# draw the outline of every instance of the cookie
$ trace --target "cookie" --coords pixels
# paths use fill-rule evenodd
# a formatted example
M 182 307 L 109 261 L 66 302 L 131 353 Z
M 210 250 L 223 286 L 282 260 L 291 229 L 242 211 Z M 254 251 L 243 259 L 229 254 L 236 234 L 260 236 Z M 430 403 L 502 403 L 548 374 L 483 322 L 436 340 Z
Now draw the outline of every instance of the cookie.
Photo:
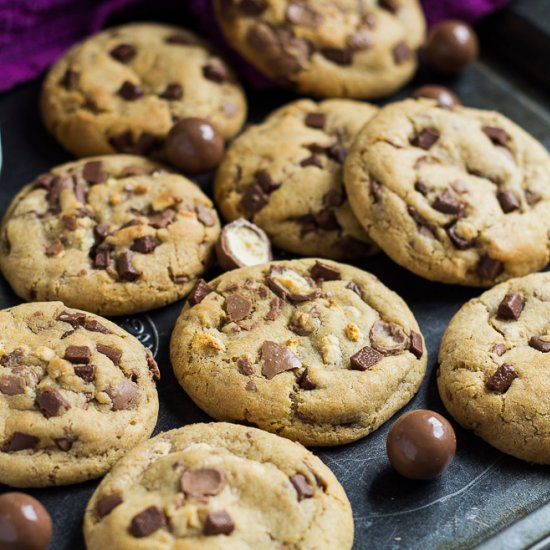
M 195 184 L 180 175 L 167 172 L 160 166 L 140 157 L 119 155 L 87 159 L 62 165 L 38 177 L 14 198 L 0 226 L 0 269 L 16 293 L 27 301 L 61 300 L 67 305 L 106 315 L 128 314 L 148 310 L 168 304 L 185 296 L 208 265 L 220 232 L 219 220 L 211 202 Z
M 354 530 L 351 507 L 344 491 L 331 471 L 316 457 L 301 446 L 277 436 L 252 428 L 225 423 L 193 424 L 162 433 L 132 450 L 101 483 L 88 504 L 84 520 L 84 534 L 88 550 L 98 550 L 110 547 L 121 549 L 195 548 L 314 549 L 351 550 Z
M 0 416 L 2 427 L 0 450 L 0 483 L 18 487 L 40 487 L 76 483 L 102 476 L 130 449 L 151 435 L 158 413 L 158 398 L 153 378 L 158 378 L 159 371 L 151 353 L 129 334 L 106 319 L 78 310 L 70 309 L 60 302 L 46 302 L 20 305 L 0 312 Z
M 541 144 L 510 120 L 498 113 L 457 106 L 452 109 L 442 108 L 432 99 L 402 101 L 384 107 L 360 133 L 346 161 L 344 179 L 352 208 L 369 235 L 396 263 L 425 278 L 446 283 L 488 287 L 507 279 L 542 269 L 549 261 L 550 197 L 550 156 Z
M 372 98 L 386 96 L 396 91 L 412 77 L 417 66 L 417 50 L 424 41 L 425 23 L 421 8 L 417 0 L 370 0 L 358 2 L 354 0 L 214 0 L 217 17 L 228 43 L 265 75 L 302 93 L 326 97 Z
M 550 273 L 534 274 L 504 282 L 466 303 L 452 319 L 443 337 L 439 357 L 440 366 L 437 379 L 440 396 L 448 411 L 464 428 L 472 430 L 490 444 L 508 454 L 533 463 L 550 464 L 550 338 Z
M 377 108 L 371 105 L 350 100 L 328 100 L 318 103 L 308 100 L 299 100 L 278 109 L 262 123 L 250 128 L 231 144 L 217 173 L 214 190 L 216 203 L 229 221 L 245 216 L 265 230 L 274 244 L 283 250 L 307 256 L 318 256 L 336 259 L 357 258 L 373 253 L 376 249 L 355 217 L 346 198 L 342 180 L 342 165 L 354 138 L 361 128 L 376 112 Z
M 196 404 L 216 419 L 250 424 L 311 446 L 343 444 L 365 436 L 375 430 L 413 397 L 425 374 L 427 356 L 416 320 L 402 299 L 388 289 L 374 276 L 356 268 L 325 260 L 301 259 L 238 269 L 226 273 L 209 283 L 201 281 L 191 293 L 173 331 L 170 348 L 172 365 L 177 379 Z
M 246 115 L 246 103 L 244 95 L 232 72 L 221 58 L 201 39 L 187 30 L 172 26 L 148 23 L 136 23 L 108 29 L 85 40 L 68 51 L 54 64 L 44 82 L 41 101 L 42 117 L 49 132 L 66 148 L 78 157 L 118 153 L 133 153 L 166 160 L 163 144 L 166 135 L 178 120 L 188 117 L 197 117 L 209 120 L 226 139 L 240 131 Z

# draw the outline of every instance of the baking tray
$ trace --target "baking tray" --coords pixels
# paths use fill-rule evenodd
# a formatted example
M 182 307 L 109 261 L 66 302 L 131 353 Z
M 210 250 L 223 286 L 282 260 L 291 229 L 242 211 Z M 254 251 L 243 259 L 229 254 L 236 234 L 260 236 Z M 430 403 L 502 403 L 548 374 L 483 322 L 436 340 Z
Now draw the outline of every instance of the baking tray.
M 413 549 L 479 548 L 485 550 L 550 549 L 550 498 L 550 477 L 548 468 L 530 465 L 500 453 L 470 433 L 456 426 L 458 450 L 455 460 L 443 475 L 430 482 L 409 481 L 396 474 L 388 464 L 385 451 L 386 436 L 391 424 L 390 420 L 373 434 L 355 443 L 335 448 L 313 449 L 342 482 L 352 504 L 356 531 L 354 549 L 378 548 Z M 4 211 L 17 190 L 39 173 L 72 158 L 44 131 L 36 106 L 41 82 L 35 81 L 0 96 L 0 120 L 5 164 L 0 179 L 0 211 Z M 449 320 L 465 301 L 479 294 L 479 290 L 438 284 L 421 279 L 402 269 L 381 254 L 354 264 L 373 273 L 405 299 L 416 316 L 426 340 L 429 356 L 428 372 L 420 391 L 405 409 L 428 408 L 446 414 L 437 393 L 435 381 L 437 354 L 441 336 Z M 440 82 L 453 88 L 467 105 L 500 111 L 521 124 L 550 149 L 550 104 L 538 86 L 518 75 L 500 57 L 495 58 L 488 52 L 459 78 Z M 156 355 L 162 374 L 158 387 L 161 407 L 156 432 L 210 419 L 186 395 L 172 374 L 168 354 L 169 336 L 183 302 L 144 314 L 113 319 L 149 347 Z M 98 482 L 88 482 L 72 486 L 27 491 L 44 503 L 54 519 L 54 538 L 50 548 L 72 550 L 84 548 L 81 526 L 84 508 Z M 248 90 L 251 122 L 259 120 L 274 108 L 296 97 L 280 90 L 261 92 Z M 4 280 L 0 278 L 0 308 L 21 303 Z M 171 13 L 157 13 L 155 18 L 192 26 L 192 21 L 183 11 L 178 19 Z M 423 73 L 395 98 L 403 97 L 419 83 L 436 81 L 432 75 Z M 211 176 L 197 180 L 207 192 L 211 192 Z M 494 29 L 501 16 L 483 27 Z M 511 10 L 505 17 L 521 17 L 521 13 Z M 550 4 L 549 0 L 533 1 L 533 5 Z M 0 484 L 0 492 L 11 490 Z M 205 278 L 216 276 L 212 270 Z M 532 0 L 519 0 L 523 5 Z

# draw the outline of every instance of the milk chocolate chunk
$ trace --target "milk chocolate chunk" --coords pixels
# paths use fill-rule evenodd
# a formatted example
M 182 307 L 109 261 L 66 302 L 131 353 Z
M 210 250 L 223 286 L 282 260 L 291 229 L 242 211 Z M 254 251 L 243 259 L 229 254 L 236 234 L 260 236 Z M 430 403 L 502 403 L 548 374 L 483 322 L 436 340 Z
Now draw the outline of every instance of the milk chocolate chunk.
M 65 72 L 59 83 L 63 87 L 68 90 L 72 90 L 76 88 L 78 84 L 80 76 L 80 72 L 77 71 L 69 67 Z
M 188 297 L 188 301 L 191 306 L 193 306 L 199 303 L 209 294 L 215 290 L 209 285 L 208 285 L 204 279 L 199 279 L 190 293 Z
M 106 223 L 98 223 L 94 228 L 94 236 L 99 240 L 103 240 L 109 233 L 109 225 Z
M 317 385 L 314 383 L 309 374 L 308 369 L 305 369 L 298 379 L 298 383 L 301 389 L 309 391 L 313 390 L 317 388 Z
M 157 229 L 162 229 L 167 227 L 172 224 L 175 220 L 177 215 L 174 209 L 170 208 L 167 208 L 162 211 L 151 214 L 148 217 L 149 224 L 153 227 Z
M 425 150 L 428 150 L 439 140 L 440 136 L 439 132 L 437 130 L 427 129 L 423 129 L 411 139 L 411 144 L 414 146 L 419 147 Z
M 85 365 L 75 366 L 74 369 L 75 375 L 82 379 L 86 382 L 92 382 L 95 378 L 96 366 L 91 364 L 87 364 L 89 365 Z
M 129 250 L 119 255 L 116 261 L 116 268 L 118 273 L 121 280 L 132 282 L 136 280 L 140 277 L 141 273 L 134 268 L 132 261 L 133 254 Z
M 203 530 L 203 534 L 208 536 L 213 535 L 219 535 L 221 534 L 228 535 L 233 532 L 235 525 L 230 515 L 224 511 L 212 511 L 208 513 Z
M 137 53 L 137 49 L 133 45 L 129 44 L 120 44 L 111 50 L 110 53 L 111 56 L 118 61 L 125 64 L 130 62 L 134 58 Z
M 306 114 L 304 121 L 307 126 L 316 129 L 323 129 L 326 123 L 326 115 L 321 112 L 312 112 Z
M 529 342 L 529 346 L 543 353 L 547 353 L 550 352 L 550 341 L 543 340 L 540 336 L 534 336 L 530 338 Z
M 57 438 L 53 440 L 58 449 L 64 452 L 67 452 L 71 450 L 73 445 L 73 441 L 67 438 Z
M 132 535 L 137 538 L 142 538 L 147 537 L 166 525 L 166 519 L 162 510 L 157 506 L 150 506 L 132 518 L 130 529 Z
M 210 80 L 219 84 L 224 83 L 228 78 L 228 71 L 223 66 L 219 65 L 210 64 L 203 67 L 203 76 L 208 80 Z
M 460 250 L 465 250 L 471 248 L 475 245 L 475 239 L 467 239 L 461 236 L 458 232 L 456 223 L 453 224 L 447 227 L 446 231 L 451 241 L 456 248 Z
M 488 126 L 483 126 L 482 129 L 483 133 L 491 140 L 493 144 L 502 146 L 506 146 L 510 138 L 508 134 L 501 128 Z
M 408 347 L 409 340 L 405 332 L 400 326 L 395 323 L 378 320 L 372 325 L 369 336 L 371 347 L 375 350 L 385 355 L 399 353 Z
M 461 104 L 459 98 L 449 89 L 441 86 L 429 85 L 425 85 L 415 90 L 410 96 L 414 98 L 427 98 L 436 100 L 438 106 L 444 108 L 453 110 L 451 109 Z
M 130 409 L 134 402 L 139 395 L 139 387 L 133 382 L 129 380 L 125 380 L 117 386 L 107 391 L 107 392 L 111 398 L 113 411 Z
M 38 438 L 28 434 L 21 432 L 16 431 L 12 435 L 8 441 L 3 445 L 2 450 L 4 452 L 15 452 L 23 450 L 34 450 L 38 446 L 39 442 Z
M 520 204 L 518 200 L 514 194 L 511 191 L 506 190 L 497 192 L 497 198 L 502 209 L 504 213 L 508 213 L 520 208 Z
M 493 353 L 494 353 L 499 356 L 502 356 L 507 350 L 506 344 L 502 343 L 497 343 L 492 346 L 491 351 Z M 550 347 L 549 350 L 550 352 Z
M 85 346 L 77 346 L 73 345 L 67 347 L 65 351 L 64 358 L 70 362 L 76 364 L 89 364 L 91 357 L 91 351 L 89 347 Z
M 87 316 L 83 313 L 76 312 L 72 313 L 67 311 L 63 311 L 58 315 L 57 320 L 69 323 L 73 328 L 77 328 L 81 326 L 84 322 Z
M 317 155 L 313 154 L 300 162 L 300 166 L 305 167 L 312 166 L 323 169 L 323 164 L 320 157 Z
M 523 296 L 518 293 L 509 293 L 511 294 L 506 294 L 498 306 L 497 317 L 504 320 L 518 320 L 524 308 L 525 304 Z
M 218 495 L 222 491 L 226 484 L 225 476 L 222 471 L 216 468 L 208 468 L 197 468 L 185 470 L 181 478 L 181 488 L 185 495 L 187 497 L 205 501 L 209 497 Z
M 308 482 L 306 478 L 301 474 L 294 474 L 288 478 L 295 489 L 297 493 L 298 501 L 305 499 L 312 498 L 314 495 L 314 490 L 312 486 Z
M 254 175 L 256 182 L 262 189 L 266 194 L 270 194 L 281 186 L 282 183 L 274 182 L 270 174 L 265 170 L 257 170 Z
M 268 202 L 268 197 L 263 190 L 258 184 L 254 184 L 246 189 L 241 198 L 241 203 L 245 210 L 251 214 L 255 214 L 261 210 Z
M 128 101 L 134 101 L 140 98 L 144 95 L 144 91 L 142 86 L 134 83 L 130 81 L 125 81 L 122 85 L 118 91 L 118 95 L 119 95 L 124 99 Z
M 351 35 L 346 39 L 346 43 L 349 49 L 353 51 L 358 51 L 365 50 L 371 47 L 373 43 L 370 33 L 363 31 L 359 30 Z
M 74 188 L 74 182 L 71 177 L 63 176 L 56 176 L 53 181 L 47 193 L 47 199 L 49 207 L 50 212 L 55 214 L 59 213 L 60 209 L 59 201 L 61 193 L 66 189 Z
M 270 304 L 270 308 L 268 312 L 265 316 L 265 321 L 273 321 L 277 319 L 281 313 L 284 303 L 282 299 L 276 296 L 271 300 Z
M 242 320 L 247 317 L 250 312 L 252 308 L 252 304 L 249 299 L 236 293 L 229 295 L 226 299 L 226 311 L 230 321 L 237 322 Z
M 108 515 L 118 506 L 123 503 L 123 497 L 118 493 L 112 493 L 101 498 L 97 501 L 96 506 L 96 512 L 100 519 L 101 519 Z
M 120 152 L 130 153 L 134 152 L 133 140 L 133 136 L 131 131 L 127 131 L 120 134 L 113 136 L 109 137 L 109 142 L 114 149 Z
M 121 351 L 110 346 L 101 344 L 96 344 L 96 350 L 107 357 L 112 361 L 114 365 L 119 366 L 122 355 L 122 351 Z
M 371 347 L 366 346 L 351 356 L 350 360 L 351 368 L 355 370 L 365 371 L 371 368 L 383 358 L 383 354 L 382 354 Z
M 248 376 L 254 373 L 255 371 L 254 367 L 252 365 L 248 359 L 244 357 L 242 357 L 237 360 L 237 367 L 240 373 L 244 375 Z
M 477 273 L 481 278 L 493 280 L 501 274 L 504 269 L 503 262 L 493 259 L 486 255 L 481 258 L 477 268 Z
M 519 376 L 512 365 L 505 363 L 499 367 L 496 371 L 486 382 L 487 389 L 503 394 L 507 392 L 514 380 Z
M 411 353 L 417 357 L 417 360 L 421 358 L 424 352 L 424 347 L 422 338 L 420 334 L 414 331 L 411 331 L 410 336 L 410 345 L 409 349 Z
M 355 282 L 351 281 L 347 283 L 346 288 L 354 292 L 360 297 L 362 298 L 362 294 L 361 290 L 357 284 Z
M 63 244 L 60 240 L 56 238 L 47 248 L 46 246 L 45 252 L 46 256 L 51 257 L 57 256 L 58 255 L 62 252 L 63 252 L 65 248 Z
M 326 153 L 329 158 L 336 162 L 343 165 L 348 155 L 348 150 L 343 146 L 337 144 L 331 147 Z
M 464 208 L 464 206 L 457 198 L 454 193 L 449 190 L 450 189 L 446 189 L 439 193 L 436 197 L 432 205 L 434 209 L 447 214 L 461 214 Z
M 93 319 L 86 319 L 83 324 L 84 329 L 93 332 L 97 332 L 105 334 L 112 334 L 110 333 L 112 332 L 99 322 Z
M 180 84 L 176 83 L 172 83 L 167 85 L 166 89 L 158 97 L 169 100 L 180 100 L 183 96 L 183 88 Z
M 345 66 L 351 65 L 352 61 L 352 53 L 350 49 L 324 48 L 319 52 L 326 58 L 334 63 L 338 65 Z
M 316 285 L 313 280 L 304 277 L 294 270 L 281 265 L 270 266 L 269 273 L 267 279 L 267 283 L 271 290 L 284 299 L 288 297 L 289 300 L 298 302 L 311 300 L 321 295 L 321 291 Z
M 301 361 L 290 349 L 285 346 L 272 341 L 265 341 L 261 348 L 261 357 L 263 362 L 262 371 L 262 375 L 266 378 L 270 380 L 280 373 L 290 370 L 296 369 L 301 367 Z
M 195 212 L 196 212 L 198 220 L 204 225 L 208 227 L 215 225 L 216 219 L 211 208 L 207 207 L 202 204 L 198 204 L 195 208 Z
M 151 351 L 146 347 L 144 349 L 149 370 L 154 380 L 160 380 L 161 376 L 159 368 Z
M 531 206 L 535 205 L 536 204 L 541 201 L 542 198 L 541 195 L 528 190 L 526 191 L 525 192 L 525 199 L 527 203 Z
M 310 273 L 313 279 L 317 280 L 320 279 L 327 281 L 339 280 L 341 277 L 341 271 L 337 268 L 328 264 L 318 261 L 314 265 L 310 270 Z
M 412 53 L 409 47 L 405 42 L 401 42 L 394 47 L 393 52 L 394 61 L 398 65 L 402 64 L 412 58 Z
M 318 27 L 322 21 L 322 16 L 315 11 L 312 7 L 301 1 L 297 1 L 295 2 L 290 2 L 285 13 L 287 21 L 293 24 L 307 28 L 314 29 Z
M 37 399 L 37 404 L 43 415 L 47 418 L 59 415 L 62 410 L 68 410 L 70 406 L 57 389 L 47 389 L 39 392 Z
M 27 385 L 26 380 L 23 376 L 16 374 L 11 374 L 7 373 L 0 376 L 0 393 L 11 396 L 16 395 L 24 394 L 26 386 Z
M 160 241 L 155 237 L 151 235 L 147 235 L 142 237 L 135 239 L 131 247 L 131 250 L 140 253 L 147 254 L 152 252 L 160 245 Z

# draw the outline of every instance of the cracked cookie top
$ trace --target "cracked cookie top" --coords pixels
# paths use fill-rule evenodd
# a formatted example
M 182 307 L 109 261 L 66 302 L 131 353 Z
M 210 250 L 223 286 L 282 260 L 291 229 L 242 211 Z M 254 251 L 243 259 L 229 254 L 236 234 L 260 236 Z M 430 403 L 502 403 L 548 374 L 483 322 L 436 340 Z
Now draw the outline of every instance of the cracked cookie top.
M 145 549 L 174 548 L 181 544 L 199 548 L 247 548 L 278 549 L 334 548 L 349 550 L 353 542 L 353 522 L 350 504 L 343 489 L 329 469 L 316 457 L 300 445 L 257 429 L 224 423 L 191 425 L 161 434 L 130 451 L 104 479 L 92 497 L 85 512 L 84 531 L 87 548 L 97 550 L 112 546 L 121 549 L 141 548 Z
M 550 415 L 550 273 L 540 273 L 504 282 L 464 305 L 451 321 L 443 337 L 439 357 L 438 387 L 441 397 L 447 409 L 461 425 L 475 433 L 497 448 L 520 459 L 543 464 L 550 464 L 550 427 L 547 420 Z
M 499 113 L 457 106 L 452 109 L 442 108 L 430 99 L 401 101 L 384 107 L 360 133 L 346 161 L 344 180 L 354 212 L 370 236 L 393 260 L 417 274 L 430 280 L 477 286 L 487 286 L 541 269 L 550 260 L 550 156 L 543 146 L 518 126 Z
M 215 0 L 217 18 L 229 43 L 266 75 L 303 93 L 326 97 L 374 98 L 390 94 L 398 89 L 412 76 L 417 65 L 417 50 L 424 40 L 425 24 L 421 8 L 416 0 Z
M 218 170 L 215 183 L 215 199 L 225 217 L 231 221 L 241 217 L 250 219 L 266 231 L 275 245 L 284 250 L 307 256 L 341 259 L 362 257 L 375 251 L 374 246 L 355 217 L 346 196 L 342 180 L 342 167 L 348 151 L 356 135 L 362 127 L 378 110 L 373 105 L 347 100 L 329 100 L 318 103 L 308 100 L 299 100 L 277 110 L 262 123 L 248 129 L 231 144 Z
M 346 443 L 364 436 L 373 431 L 413 397 L 424 376 L 427 359 L 418 325 L 405 303 L 372 275 L 356 268 L 325 260 L 304 259 L 285 262 L 276 262 L 228 272 L 209 283 L 201 281 L 190 294 L 188 301 L 177 322 L 171 338 L 171 360 L 177 378 L 190 397 L 209 414 L 217 419 L 248 423 L 309 445 L 329 445 Z
M 157 420 L 158 400 L 154 380 L 160 375 L 152 354 L 129 334 L 105 319 L 79 310 L 70 309 L 58 301 L 20 305 L 0 312 L 0 482 L 19 487 L 34 487 L 75 483 L 101 476 L 129 449 L 150 435 Z
M 42 115 L 47 128 L 67 149 L 79 157 L 115 153 L 130 153 L 151 156 L 165 161 L 163 150 L 164 139 L 175 122 L 186 117 L 206 118 L 227 140 L 240 130 L 246 116 L 246 99 L 231 70 L 209 45 L 193 33 L 177 27 L 150 23 L 136 23 L 108 29 L 89 38 L 69 50 L 53 65 L 44 82 L 42 97 Z
M 172 302 L 186 295 L 207 266 L 220 231 L 219 219 L 211 202 L 195 184 L 180 175 L 167 172 L 160 166 L 140 157 L 120 155 L 87 159 L 62 165 L 39 176 L 13 199 L 0 228 L 0 268 L 16 293 L 26 300 L 60 300 L 69 306 L 107 315 L 125 314 L 152 309 Z

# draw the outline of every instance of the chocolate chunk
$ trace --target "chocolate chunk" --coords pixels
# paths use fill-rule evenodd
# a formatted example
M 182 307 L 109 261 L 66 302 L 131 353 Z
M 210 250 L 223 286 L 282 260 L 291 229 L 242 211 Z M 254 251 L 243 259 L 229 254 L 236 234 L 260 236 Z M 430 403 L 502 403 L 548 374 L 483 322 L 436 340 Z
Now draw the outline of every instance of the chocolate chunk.
M 505 147 L 510 139 L 507 133 L 503 129 L 495 127 L 487 126 L 483 126 L 482 130 L 492 142 L 493 144 L 498 145 Z
M 343 204 L 344 200 L 344 195 L 341 189 L 330 189 L 323 197 L 323 205 L 327 207 L 331 207 L 335 208 Z
M 133 255 L 130 251 L 126 251 L 118 256 L 116 260 L 116 268 L 121 280 L 133 282 L 140 277 L 141 273 L 135 269 L 132 263 L 132 259 Z
M 310 269 L 310 273 L 313 279 L 322 279 L 328 281 L 339 280 L 341 277 L 341 273 L 340 269 L 328 264 L 321 262 L 317 260 L 313 267 Z
M 69 67 L 65 72 L 59 83 L 63 87 L 67 90 L 72 90 L 76 88 L 78 84 L 80 76 L 80 72 L 76 71 Z
M 542 339 L 543 338 L 536 336 L 534 336 L 530 338 L 529 342 L 529 346 L 543 353 L 547 353 L 550 352 L 550 341 L 546 341 Z
M 415 190 L 421 194 L 425 196 L 426 196 L 428 192 L 428 188 L 427 187 L 423 182 L 419 181 L 417 181 L 414 186 Z
M 371 345 L 373 349 L 385 355 L 399 353 L 409 346 L 409 340 L 403 329 L 395 323 L 378 320 L 372 325 L 369 336 Z
M 271 177 L 269 173 L 265 170 L 257 170 L 254 175 L 256 182 L 262 189 L 266 194 L 270 194 L 278 188 L 280 187 L 281 183 L 274 182 Z
M 104 326 L 104 325 L 97 321 L 93 319 L 86 319 L 83 325 L 84 329 L 93 332 L 97 332 L 105 334 L 111 334 L 111 331 Z
M 395 63 L 399 65 L 402 64 L 412 58 L 412 53 L 409 47 L 405 42 L 401 42 L 394 47 L 393 51 L 393 55 Z
M 106 248 L 96 248 L 95 251 L 95 255 L 93 259 L 93 264 L 94 268 L 99 269 L 107 269 L 110 265 L 110 250 Z
M 486 255 L 481 257 L 477 267 L 477 272 L 479 276 L 484 279 L 488 279 L 493 280 L 501 274 L 504 268 L 503 263 L 500 261 L 493 259 Z
M 239 294 L 234 293 L 230 295 L 226 298 L 226 311 L 230 321 L 237 322 L 242 320 L 248 316 L 252 308 L 252 303 L 248 298 L 244 297 Z
M 317 167 L 318 168 L 323 168 L 323 164 L 320 157 L 317 155 L 313 154 L 300 162 L 300 166 L 304 167 L 313 166 Z
M 493 353 L 497 354 L 498 356 L 502 356 L 507 350 L 506 344 L 502 343 L 497 343 L 492 346 L 491 351 Z
M 414 98 L 428 98 L 436 100 L 439 107 L 451 110 L 461 104 L 459 98 L 449 89 L 441 86 L 429 85 L 424 85 L 414 91 L 410 96 Z
M 131 250 L 140 253 L 147 254 L 152 252 L 160 245 L 160 241 L 155 237 L 151 235 L 147 235 L 142 237 L 135 239 L 131 247 Z
M 103 165 L 101 161 L 91 161 L 86 163 L 83 167 L 82 172 L 82 176 L 88 183 L 92 185 L 97 184 L 104 182 L 107 178 L 107 174 L 103 170 Z
M 170 100 L 180 100 L 183 96 L 183 88 L 180 84 L 176 83 L 168 84 L 164 91 L 159 95 L 160 98 Z
M 162 229 L 167 227 L 173 223 L 176 219 L 176 213 L 174 209 L 170 208 L 167 208 L 159 213 L 155 213 L 148 216 L 149 224 L 153 227 L 157 229 Z
M 504 213 L 508 213 L 520 208 L 520 204 L 518 200 L 514 194 L 511 191 L 505 190 L 497 192 L 497 198 Z
M 378 181 L 372 178 L 371 177 L 370 186 L 370 194 L 374 203 L 377 203 L 381 201 L 382 197 L 382 191 L 381 193 L 382 186 Z
M 94 230 L 94 235 L 98 240 L 102 240 L 109 235 L 109 225 L 106 223 L 100 223 L 95 226 L 94 227 L 93 232 Z
M 123 497 L 118 493 L 113 493 L 99 499 L 96 504 L 96 512 L 100 519 L 101 519 L 108 515 L 118 506 L 123 503 Z
M 457 197 L 447 188 L 437 195 L 432 205 L 434 209 L 447 214 L 461 214 L 464 209 L 464 205 L 458 201 Z
M 320 296 L 321 292 L 312 279 L 303 277 L 297 272 L 291 269 L 281 265 L 274 265 L 270 267 L 267 279 L 268 286 L 280 297 L 284 299 L 287 297 L 292 301 L 300 302 L 310 300 Z
M 306 478 L 301 474 L 296 474 L 289 477 L 291 483 L 294 487 L 297 493 L 298 501 L 305 499 L 312 498 L 314 495 L 314 490 L 312 486 L 308 482 Z
M 317 388 L 317 386 L 313 381 L 309 375 L 307 367 L 300 376 L 298 380 L 298 384 L 300 388 L 304 390 L 309 391 L 313 390 Z
M 411 331 L 410 336 L 410 344 L 409 348 L 410 352 L 414 355 L 419 359 L 421 358 L 424 352 L 424 347 L 422 338 L 420 334 L 414 331 Z
M 144 95 L 144 91 L 142 86 L 138 84 L 133 83 L 130 81 L 125 81 L 122 85 L 118 91 L 118 95 L 119 95 L 124 99 L 128 101 L 134 101 L 140 98 Z
M 74 180 L 70 177 L 60 176 L 56 176 L 53 181 L 47 193 L 47 199 L 49 207 L 50 212 L 54 214 L 59 213 L 60 209 L 59 199 L 61 194 L 64 189 L 69 189 L 74 187 Z
M 346 40 L 346 43 L 349 49 L 353 51 L 359 51 L 363 50 L 368 49 L 372 46 L 373 42 L 370 33 L 360 30 L 349 36 Z
M 362 293 L 359 287 L 355 282 L 351 281 L 347 283 L 346 288 L 354 292 L 360 297 L 362 298 Z
M 24 394 L 26 386 L 26 379 L 22 376 L 15 374 L 5 374 L 0 377 L 0 393 L 11 396 L 16 395 Z
M 335 231 L 340 229 L 340 225 L 337 219 L 335 212 L 333 208 L 327 207 L 329 208 L 324 208 L 319 211 L 312 216 L 316 229 L 321 229 L 329 231 Z
M 83 324 L 86 317 L 85 313 L 63 311 L 58 315 L 56 319 L 60 321 L 69 323 L 74 328 L 78 328 Z
M 67 347 L 65 351 L 64 358 L 70 362 L 74 364 L 86 364 L 90 363 L 91 355 L 91 351 L 89 347 L 85 346 L 77 346 L 73 345 Z
M 398 10 L 400 6 L 399 7 L 399 2 L 396 0 L 379 0 L 378 2 L 380 6 L 381 7 L 392 13 L 396 13 Z
M 4 452 L 15 452 L 23 450 L 34 450 L 38 446 L 39 442 L 38 438 L 25 433 L 16 431 L 12 435 L 8 441 L 3 445 L 2 450 Z
M 230 515 L 224 511 L 210 511 L 207 516 L 203 530 L 203 534 L 208 536 L 213 535 L 219 535 L 221 534 L 228 535 L 233 532 L 235 525 Z
M 137 384 L 129 380 L 123 380 L 116 388 L 112 388 L 107 392 L 111 398 L 112 404 L 112 409 L 116 411 L 129 409 L 139 395 L 139 388 Z
M 326 123 L 326 115 L 321 112 L 312 112 L 306 114 L 304 121 L 305 125 L 312 128 L 319 129 L 323 129 Z
M 541 201 L 542 198 L 541 195 L 527 190 L 526 192 L 525 190 L 525 199 L 527 203 L 531 206 L 535 205 L 536 204 Z
M 0 364 L 5 367 L 12 368 L 16 367 L 20 364 L 22 359 L 24 355 L 24 351 L 20 348 L 16 348 L 15 350 L 10 353 L 4 354 L 0 356 Z
M 166 519 L 162 510 L 157 506 L 150 506 L 132 518 L 130 529 L 132 535 L 137 538 L 143 538 L 150 535 L 166 525 Z
M 78 228 L 78 224 L 77 219 L 75 216 L 71 215 L 63 215 L 61 219 L 62 222 L 65 228 L 70 231 L 74 231 Z
M 324 48 L 320 52 L 325 58 L 340 66 L 347 66 L 351 65 L 352 61 L 352 53 L 350 49 Z
M 317 28 L 322 23 L 322 16 L 319 14 L 312 8 L 303 2 L 296 1 L 289 4 L 286 10 L 286 18 L 289 23 L 308 28 L 313 29 Z
M 277 319 L 281 313 L 284 302 L 278 297 L 274 297 L 270 303 L 270 309 L 265 316 L 266 321 L 273 321 Z
M 460 236 L 457 231 L 457 225 L 458 224 L 454 223 L 446 228 L 447 233 L 451 241 L 456 248 L 460 250 L 465 250 L 471 248 L 475 245 L 475 239 L 466 239 Z
M 266 378 L 270 380 L 280 373 L 290 370 L 296 369 L 302 366 L 300 359 L 288 348 L 285 346 L 272 341 L 265 341 L 261 348 L 261 357 L 263 361 L 262 371 L 262 375 Z
M 512 293 L 510 294 L 506 294 L 498 306 L 497 316 L 499 319 L 510 320 L 518 320 L 524 308 L 525 302 L 523 296 L 518 293 Z
M 228 72 L 226 68 L 220 65 L 214 65 L 210 64 L 203 67 L 203 75 L 206 79 L 220 84 L 225 82 L 228 78 Z
M 57 389 L 47 389 L 41 391 L 38 395 L 36 400 L 39 408 L 44 416 L 48 418 L 59 415 L 62 409 L 68 410 L 70 406 Z
M 518 375 L 513 366 L 505 363 L 499 367 L 493 375 L 487 380 L 485 385 L 489 390 L 504 394 L 510 387 L 512 383 L 518 376 Z
M 70 451 L 73 445 L 73 441 L 67 438 L 57 438 L 53 440 L 55 444 L 61 451 L 66 452 Z
M 202 224 L 208 227 L 212 227 L 216 223 L 216 219 L 214 216 L 212 209 L 202 204 L 198 204 L 195 208 L 196 214 L 197 212 L 197 217 Z
M 365 346 L 350 358 L 351 365 L 351 369 L 365 371 L 372 367 L 381 360 L 384 356 L 380 353 L 374 349 L 368 346 Z
M 182 45 L 192 45 L 197 44 L 197 40 L 189 33 L 180 32 L 171 35 L 166 38 L 165 42 L 169 44 Z
M 159 145 L 159 141 L 156 136 L 150 133 L 146 132 L 142 132 L 134 145 L 134 149 L 137 154 L 145 156 L 149 154 L 153 149 Z
M 207 284 L 203 278 L 199 279 L 190 293 L 188 297 L 188 303 L 193 306 L 203 301 L 204 298 L 214 290 L 211 286 Z
M 334 145 L 327 151 L 327 156 L 334 161 L 340 164 L 344 163 L 346 159 L 348 154 L 348 150 L 344 147 L 340 145 Z
M 440 133 L 436 130 L 427 129 L 423 129 L 409 141 L 414 146 L 419 147 L 425 150 L 429 150 L 440 138 Z
M 92 382 L 95 378 L 96 365 L 89 364 L 85 365 L 75 366 L 74 369 L 75 375 L 82 379 L 86 382 Z
M 48 173 L 44 173 L 36 177 L 33 183 L 34 188 L 40 188 L 48 190 L 56 177 L 52 174 Z
M 133 136 L 131 131 L 125 131 L 125 132 L 109 138 L 109 142 L 116 151 L 128 153 L 134 153 L 133 142 Z
M 197 468 L 185 470 L 181 478 L 181 488 L 186 497 L 206 501 L 208 497 L 217 495 L 222 491 L 226 484 L 225 476 L 222 471 L 216 468 Z
M 120 44 L 114 48 L 110 51 L 110 55 L 115 59 L 120 62 L 125 64 L 129 62 L 134 58 L 137 53 L 136 49 L 133 45 L 129 44 Z
M 237 360 L 237 367 L 240 373 L 247 376 L 252 375 L 255 371 L 254 367 L 252 365 L 248 359 L 244 357 L 242 357 Z
M 255 184 L 246 189 L 242 196 L 241 201 L 242 206 L 251 214 L 254 214 L 260 211 L 268 202 L 268 197 L 259 185 Z
M 101 344 L 96 344 L 96 350 L 107 357 L 112 361 L 114 365 L 119 366 L 122 355 L 122 351 L 121 351 L 110 346 Z
M 46 246 L 45 252 L 46 256 L 51 257 L 57 256 L 58 255 L 62 252 L 63 252 L 65 248 L 63 244 L 59 239 L 55 239 L 47 248 Z

